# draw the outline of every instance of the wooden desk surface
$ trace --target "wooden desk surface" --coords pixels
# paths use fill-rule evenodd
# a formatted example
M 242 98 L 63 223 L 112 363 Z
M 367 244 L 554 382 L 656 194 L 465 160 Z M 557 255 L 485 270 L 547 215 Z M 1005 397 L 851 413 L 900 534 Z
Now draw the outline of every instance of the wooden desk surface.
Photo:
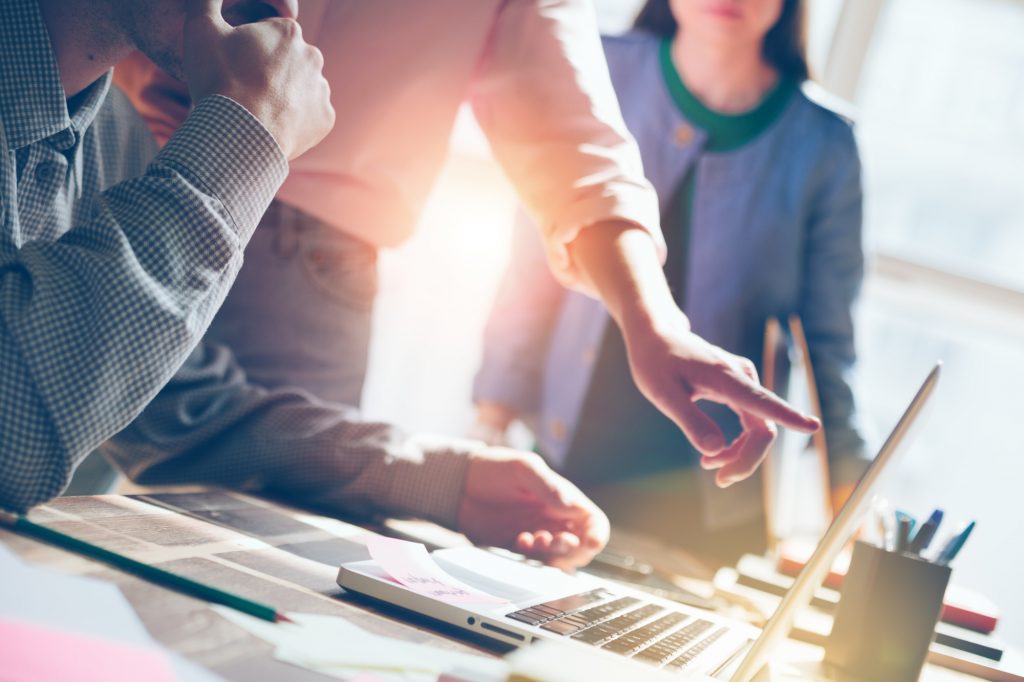
M 117 496 L 73 497 L 60 498 L 31 512 L 30 519 L 90 542 L 287 611 L 341 616 L 369 631 L 399 639 L 486 656 L 499 655 L 499 649 L 489 650 L 453 633 L 446 637 L 434 624 L 410 622 L 408 615 L 384 614 L 370 604 L 353 602 L 334 581 L 341 562 L 370 558 L 359 538 L 369 532 L 358 526 L 295 511 L 279 505 L 231 493 L 213 492 L 162 497 L 191 510 L 193 517 L 169 511 L 137 498 Z M 271 645 L 217 615 L 206 602 L 169 590 L 102 564 L 0 528 L 0 541 L 27 562 L 116 582 L 156 640 L 227 679 L 262 680 L 322 680 L 335 679 L 274 660 Z
M 343 617 L 369 631 L 399 639 L 484 656 L 498 656 L 503 650 L 454 629 L 353 598 L 334 583 L 339 564 L 370 557 L 361 539 L 370 531 L 352 524 L 299 511 L 243 495 L 214 491 L 133 497 L 117 496 L 65 497 L 32 511 L 31 519 L 90 542 L 284 610 Z M 227 679 L 264 680 L 319 680 L 334 679 L 275 660 L 270 645 L 217 615 L 206 602 L 173 592 L 112 568 L 0 528 L 0 541 L 28 562 L 116 582 L 154 638 L 170 648 Z M 922 679 L 936 682 L 975 679 L 930 665 Z M 798 644 L 792 649 L 794 660 L 814 660 L 820 649 Z

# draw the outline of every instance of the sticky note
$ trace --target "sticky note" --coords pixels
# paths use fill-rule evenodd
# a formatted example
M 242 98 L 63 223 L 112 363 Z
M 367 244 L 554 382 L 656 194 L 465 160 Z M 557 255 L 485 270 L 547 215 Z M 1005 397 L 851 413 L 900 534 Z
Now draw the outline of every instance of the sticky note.
M 79 682 L 125 682 L 143 680 L 150 682 L 172 682 L 175 678 L 169 660 L 158 650 L 5 618 L 0 618 L 0 677 L 6 682 L 37 682 L 41 680 L 75 680 Z
M 372 557 L 389 576 L 408 589 L 445 602 L 461 604 L 494 604 L 509 603 L 508 600 L 490 595 L 458 580 L 443 570 L 433 559 L 422 544 L 381 536 L 374 536 L 367 539 L 367 547 Z

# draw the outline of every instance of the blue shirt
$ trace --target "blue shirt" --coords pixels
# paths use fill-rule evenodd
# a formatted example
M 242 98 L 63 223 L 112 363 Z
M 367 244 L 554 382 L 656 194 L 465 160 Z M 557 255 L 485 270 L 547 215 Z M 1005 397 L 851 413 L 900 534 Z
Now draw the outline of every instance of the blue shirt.
M 626 123 L 638 142 L 646 173 L 660 196 L 664 231 L 675 228 L 668 204 L 687 174 L 695 176 L 684 283 L 669 283 L 684 291 L 683 306 L 696 333 L 726 349 L 759 361 L 766 318 L 797 313 L 803 320 L 818 385 L 835 483 L 854 480 L 862 469 L 866 446 L 859 432 L 850 376 L 855 363 L 852 310 L 863 276 L 861 237 L 862 201 L 858 155 L 850 123 L 809 97 L 806 88 L 794 94 L 773 124 L 751 141 L 728 151 L 710 151 L 706 132 L 680 110 L 660 56 L 660 40 L 644 33 L 605 39 L 606 56 Z M 488 324 L 484 360 L 475 383 L 475 400 L 501 402 L 521 412 L 534 427 L 540 450 L 557 465 L 563 463 L 590 386 L 594 364 L 609 318 L 598 302 L 558 286 L 549 274 L 531 232 L 519 229 L 511 266 Z

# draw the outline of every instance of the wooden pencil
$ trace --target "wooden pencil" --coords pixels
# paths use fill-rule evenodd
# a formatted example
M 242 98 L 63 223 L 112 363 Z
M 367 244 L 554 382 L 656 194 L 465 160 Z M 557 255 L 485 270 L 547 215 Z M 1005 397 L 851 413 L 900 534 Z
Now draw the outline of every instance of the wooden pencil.
M 293 622 L 272 607 L 142 562 L 95 545 L 31 521 L 24 516 L 2 513 L 0 517 L 12 529 L 37 539 L 102 562 L 157 584 L 210 602 L 224 605 L 260 619 L 272 622 Z

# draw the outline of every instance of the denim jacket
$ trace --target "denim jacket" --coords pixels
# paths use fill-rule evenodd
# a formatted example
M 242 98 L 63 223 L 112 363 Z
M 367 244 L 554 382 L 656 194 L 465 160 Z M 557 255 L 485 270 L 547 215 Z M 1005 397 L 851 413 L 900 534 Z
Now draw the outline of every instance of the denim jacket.
M 859 430 L 851 382 L 855 359 L 852 309 L 863 279 L 864 259 L 861 240 L 862 202 L 859 155 L 850 122 L 814 99 L 812 85 L 795 92 L 778 119 L 752 142 L 724 153 L 705 151 L 706 135 L 684 117 L 669 93 L 659 59 L 659 40 L 644 33 L 605 38 L 605 53 L 626 124 L 638 141 L 646 174 L 660 195 L 664 229 L 672 229 L 672 216 L 664 216 L 667 203 L 689 170 L 698 171 L 692 206 L 684 306 L 694 331 L 710 342 L 760 362 L 766 318 L 797 313 L 803 320 L 820 399 L 834 485 L 855 480 L 863 470 L 866 447 Z M 540 451 L 557 466 L 565 456 L 590 383 L 591 372 L 609 317 L 599 301 L 561 287 L 550 274 L 537 232 L 524 215 L 515 231 L 512 259 L 486 329 L 483 361 L 474 384 L 474 400 L 499 402 L 515 409 L 534 430 Z

